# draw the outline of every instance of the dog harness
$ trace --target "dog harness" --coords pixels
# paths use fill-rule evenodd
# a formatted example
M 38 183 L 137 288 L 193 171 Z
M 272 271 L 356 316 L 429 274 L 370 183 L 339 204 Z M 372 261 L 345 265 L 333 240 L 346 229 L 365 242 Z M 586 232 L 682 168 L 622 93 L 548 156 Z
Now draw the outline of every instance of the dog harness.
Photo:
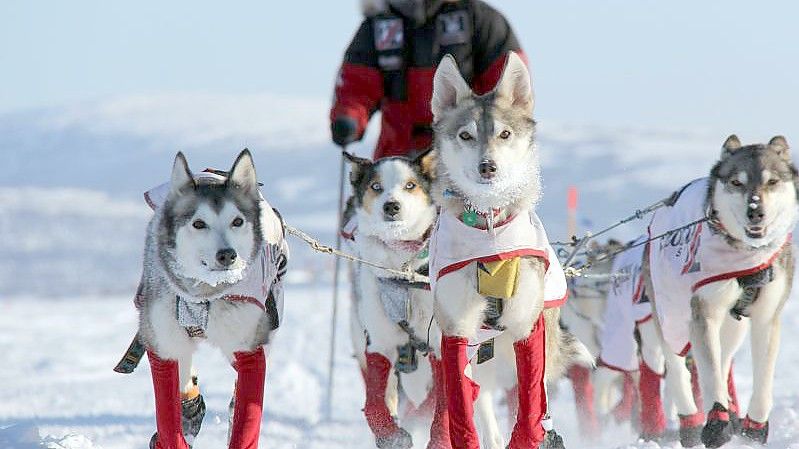
M 715 282 L 742 278 L 744 283 L 763 286 L 762 282 L 748 282 L 749 277 L 768 270 L 785 245 L 790 242 L 791 236 L 787 235 L 779 244 L 761 247 L 752 247 L 742 250 L 729 244 L 726 235 L 715 231 L 705 222 L 700 222 L 684 228 L 679 228 L 708 216 L 706 201 L 709 179 L 701 178 L 690 183 L 675 194 L 666 206 L 656 211 L 649 226 L 649 236 L 656 236 L 677 229 L 665 236 L 649 242 L 651 275 L 656 297 L 656 310 L 663 329 L 664 338 L 673 352 L 684 356 L 690 348 L 689 337 L 689 326 L 691 314 L 690 302 L 693 295 L 702 287 Z
M 607 302 L 603 318 L 603 325 L 600 340 L 600 364 L 619 371 L 635 371 L 639 368 L 638 353 L 638 346 L 634 336 L 636 324 L 642 323 L 651 318 L 651 303 L 644 293 L 644 280 L 642 272 L 642 261 L 645 247 L 642 243 L 648 237 L 644 234 L 630 244 L 642 244 L 619 254 L 614 258 L 611 271 L 611 277 L 607 295 Z
M 450 213 L 441 213 L 434 228 L 430 243 L 430 273 L 431 287 L 435 290 L 436 282 L 443 277 L 477 262 L 477 274 L 480 293 L 489 301 L 487 325 L 480 329 L 476 338 L 469 341 L 468 353 L 469 361 L 478 355 L 478 361 L 487 361 L 493 354 L 491 340 L 501 333 L 502 329 L 492 325 L 500 318 L 502 300 L 512 300 L 518 281 L 518 271 L 521 258 L 532 257 L 543 260 L 546 268 L 544 279 L 544 304 L 545 308 L 558 307 L 568 299 L 567 282 L 562 268 L 549 242 L 542 224 L 533 211 L 523 211 L 517 215 L 493 226 L 493 232 L 466 224 Z
M 398 348 L 398 359 L 396 365 L 397 370 L 404 373 L 414 372 L 418 366 L 416 355 L 417 351 L 426 357 L 431 351 L 428 341 L 419 337 L 410 325 L 413 303 L 411 299 L 411 289 L 418 289 L 429 290 L 431 285 L 421 282 L 413 282 L 403 279 L 388 277 L 377 276 L 378 288 L 381 303 L 386 316 L 408 335 L 408 343 Z M 417 267 L 416 272 L 423 275 L 428 275 L 428 245 L 430 232 L 428 230 L 420 240 L 383 242 L 388 247 L 409 252 L 416 253 L 416 257 L 408 263 Z M 357 218 L 353 217 L 345 224 L 340 233 L 348 242 L 355 243 L 358 233 Z

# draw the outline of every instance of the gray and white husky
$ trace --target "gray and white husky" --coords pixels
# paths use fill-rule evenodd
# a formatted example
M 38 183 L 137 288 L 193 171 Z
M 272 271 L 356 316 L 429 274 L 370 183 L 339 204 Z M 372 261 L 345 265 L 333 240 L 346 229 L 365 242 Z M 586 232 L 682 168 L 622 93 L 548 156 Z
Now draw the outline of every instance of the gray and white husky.
M 797 219 L 797 171 L 791 160 L 788 144 L 782 136 L 775 137 L 767 144 L 743 145 L 734 134 L 725 141 L 720 159 L 713 168 L 709 178 L 689 184 L 653 216 L 653 226 L 661 215 L 676 211 L 692 189 L 697 189 L 697 207 L 709 220 L 705 223 L 685 228 L 650 243 L 644 269 L 647 286 L 653 301 L 655 320 L 666 357 L 667 385 L 673 394 L 681 418 L 702 414 L 694 402 L 687 370 L 680 349 L 673 344 L 683 335 L 689 340 L 690 348 L 697 365 L 707 417 L 704 427 L 691 438 L 680 432 L 685 447 L 704 443 L 706 447 L 718 447 L 730 440 L 732 432 L 727 378 L 734 355 L 742 343 L 748 328 L 752 327 L 753 390 L 746 416 L 742 424 L 742 435 L 764 444 L 768 435 L 768 419 L 773 404 L 772 393 L 775 366 L 780 340 L 780 313 L 789 295 L 793 277 L 794 261 L 790 236 Z M 683 292 L 677 280 L 682 276 L 691 278 L 692 286 L 679 298 L 673 298 L 675 291 Z M 681 271 L 662 269 L 664 258 L 670 255 L 678 264 L 685 262 Z
M 449 435 L 445 428 L 446 410 L 443 401 L 443 389 L 439 357 L 440 331 L 433 319 L 433 299 L 428 285 L 412 283 L 366 265 L 357 265 L 354 281 L 356 304 L 351 318 L 353 345 L 363 373 L 366 386 L 365 416 L 380 448 L 408 448 L 412 446 L 411 435 L 395 420 L 398 415 L 398 378 L 403 392 L 417 410 L 429 406 L 428 414 L 434 418 L 430 427 L 429 448 L 449 448 Z M 350 179 L 354 193 L 352 200 L 355 214 L 347 230 L 359 257 L 384 267 L 427 273 L 427 243 L 436 215 L 436 209 L 429 194 L 432 176 L 429 151 L 412 158 L 393 157 L 372 161 L 344 153 L 351 164 Z
M 192 355 L 200 342 L 206 341 L 218 347 L 231 363 L 238 374 L 233 402 L 229 442 L 230 449 L 257 448 L 263 399 L 265 363 L 264 346 L 279 323 L 279 312 L 282 306 L 282 279 L 288 254 L 281 220 L 260 194 L 250 151 L 244 150 L 237 158 L 230 172 L 221 175 L 209 173 L 192 174 L 181 152 L 175 159 L 170 183 L 159 190 L 151 191 L 148 200 L 156 211 L 147 231 L 142 280 L 137 300 L 140 315 L 139 338 L 149 356 L 155 393 L 157 430 L 150 447 L 161 449 L 187 449 L 199 429 L 198 421 L 192 429 L 181 429 L 181 413 L 185 424 L 193 417 L 187 417 L 187 401 L 197 401 L 198 389 L 192 375 Z
M 518 414 L 508 447 L 515 449 L 535 447 L 547 437 L 543 447 L 562 444 L 554 433 L 546 432 L 542 424 L 547 411 L 543 380 L 558 377 L 575 358 L 591 364 L 592 358 L 583 345 L 560 328 L 558 308 L 545 308 L 545 275 L 547 267 L 561 269 L 557 259 L 547 254 L 548 243 L 539 221 L 533 211 L 541 195 L 539 154 L 535 144 L 535 123 L 532 117 L 533 95 L 529 72 L 518 54 L 510 53 L 503 73 L 494 91 L 482 96 L 475 95 L 460 74 L 454 59 L 445 56 L 435 74 L 432 104 L 436 165 L 433 196 L 441 211 L 431 242 L 430 256 L 436 319 L 443 332 L 442 347 L 452 445 L 461 449 L 506 448 L 493 411 L 493 394 L 497 391 L 518 390 Z M 507 259 L 519 263 L 509 275 L 516 281 L 507 281 L 514 292 L 503 299 L 480 293 L 479 270 L 494 271 L 486 264 Z M 512 228 L 535 239 L 516 239 L 506 231 Z M 476 417 L 481 428 L 479 436 L 472 417 L 475 397 L 478 404 Z M 480 255 L 484 245 L 504 248 Z M 561 271 L 560 276 L 565 294 L 565 280 Z M 480 338 L 487 332 L 492 338 Z M 477 356 L 470 354 L 478 346 Z

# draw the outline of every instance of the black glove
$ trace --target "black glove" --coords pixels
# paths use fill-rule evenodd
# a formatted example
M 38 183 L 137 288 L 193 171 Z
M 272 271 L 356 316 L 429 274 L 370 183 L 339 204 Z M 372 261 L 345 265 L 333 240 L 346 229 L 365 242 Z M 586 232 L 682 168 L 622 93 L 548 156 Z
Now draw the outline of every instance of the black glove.
M 357 140 L 357 121 L 351 117 L 345 115 L 337 118 L 332 122 L 331 127 L 332 140 L 336 144 L 342 147 Z

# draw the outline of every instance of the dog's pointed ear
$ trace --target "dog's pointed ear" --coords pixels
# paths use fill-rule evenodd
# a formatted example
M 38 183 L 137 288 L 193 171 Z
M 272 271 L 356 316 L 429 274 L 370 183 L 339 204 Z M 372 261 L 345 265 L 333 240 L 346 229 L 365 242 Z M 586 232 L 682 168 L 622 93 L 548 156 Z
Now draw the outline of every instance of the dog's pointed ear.
M 723 145 L 722 154 L 722 158 L 731 154 L 740 149 L 742 146 L 741 142 L 737 135 L 731 134 L 725 141 Z
M 432 146 L 427 149 L 420 152 L 412 159 L 413 163 L 418 166 L 422 174 L 431 180 L 435 179 L 436 154 Z
M 352 186 L 357 186 L 362 179 L 367 168 L 374 164 L 371 160 L 359 157 L 345 151 L 341 152 L 351 165 L 349 179 Z
M 440 62 L 435 73 L 433 85 L 433 92 L 431 105 L 434 121 L 438 121 L 444 112 L 455 107 L 459 102 L 472 94 L 471 89 L 464 79 L 459 70 L 456 61 L 453 56 L 447 54 Z
M 255 194 L 258 190 L 258 185 L 256 172 L 251 152 L 245 148 L 238 156 L 231 169 L 225 185 L 238 189 L 247 194 Z
M 780 135 L 774 137 L 769 141 L 768 146 L 771 149 L 777 152 L 783 159 L 790 160 L 791 158 L 790 152 L 790 148 L 785 137 Z
M 508 54 L 502 75 L 495 89 L 496 94 L 500 98 L 510 102 L 515 107 L 523 108 L 532 112 L 534 105 L 534 97 L 530 73 L 526 65 L 520 56 L 516 53 L 511 51 Z
M 189 168 L 186 158 L 182 152 L 178 152 L 174 160 L 170 183 L 170 193 L 174 195 L 178 195 L 185 192 L 189 188 L 194 188 L 195 184 L 194 178 Z

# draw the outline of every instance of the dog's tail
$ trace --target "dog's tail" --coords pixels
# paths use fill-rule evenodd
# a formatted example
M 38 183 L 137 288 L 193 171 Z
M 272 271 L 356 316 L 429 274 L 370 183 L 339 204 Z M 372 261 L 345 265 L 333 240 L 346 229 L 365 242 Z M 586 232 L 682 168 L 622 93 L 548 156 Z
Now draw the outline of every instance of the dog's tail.
M 594 358 L 583 343 L 573 335 L 560 326 L 560 308 L 550 308 L 543 311 L 545 324 L 546 338 L 546 380 L 551 382 L 563 377 L 569 367 L 574 364 L 591 368 L 595 367 Z

